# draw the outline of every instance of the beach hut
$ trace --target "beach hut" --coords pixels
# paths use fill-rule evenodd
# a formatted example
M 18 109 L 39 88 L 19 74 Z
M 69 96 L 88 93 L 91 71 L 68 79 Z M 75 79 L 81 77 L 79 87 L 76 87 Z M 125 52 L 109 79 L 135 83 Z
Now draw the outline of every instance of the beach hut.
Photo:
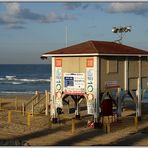
M 94 115 L 94 122 L 97 123 L 100 115 L 99 110 L 100 106 L 101 94 L 105 93 L 109 89 L 114 89 L 118 90 L 117 97 L 121 99 L 120 94 L 121 90 L 125 92 L 131 92 L 131 96 L 134 96 L 132 92 L 134 90 L 136 90 L 135 98 L 137 98 L 137 115 L 140 119 L 141 115 L 141 108 L 142 90 L 147 88 L 148 76 L 148 52 L 144 50 L 139 49 L 113 42 L 101 41 L 87 41 L 82 43 L 74 45 L 60 49 L 47 52 L 42 55 L 42 58 L 46 58 L 51 57 L 52 65 L 51 95 L 51 109 L 50 113 L 53 121 L 56 121 L 57 115 L 57 108 L 63 108 L 63 100 L 62 102 L 64 96 L 72 96 L 73 99 L 76 100 L 76 117 L 80 117 L 79 108 L 79 104 L 84 97 L 87 101 L 87 113 Z M 118 111 L 119 117 L 121 114 L 121 103 L 118 107 Z M 121 102 L 119 100 L 117 102 Z

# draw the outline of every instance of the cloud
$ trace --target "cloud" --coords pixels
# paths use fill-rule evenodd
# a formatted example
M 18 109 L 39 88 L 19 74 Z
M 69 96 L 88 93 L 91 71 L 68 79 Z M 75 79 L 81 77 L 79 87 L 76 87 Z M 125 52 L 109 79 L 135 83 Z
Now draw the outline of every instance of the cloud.
M 68 3 L 64 3 L 64 8 L 68 10 L 74 10 L 78 8 L 80 8 L 85 9 L 89 7 L 91 5 L 89 3 L 75 2 L 66 2 Z
M 19 23 L 20 25 L 22 22 L 22 21 L 17 19 L 16 16 L 20 12 L 20 8 L 18 4 L 16 3 L 6 3 L 5 6 L 6 6 L 6 10 L 5 13 L 0 15 L 0 24 L 5 25 L 6 24 L 10 25 Z
M 46 16 L 43 20 L 42 18 L 42 22 L 47 23 L 52 23 L 61 22 L 65 20 L 73 20 L 77 18 L 72 15 L 64 14 L 65 13 L 61 14 L 58 14 L 54 12 L 52 12 L 48 14 L 47 17 Z
M 137 3 L 136 2 L 134 3 L 129 3 L 131 2 L 127 3 L 121 2 L 119 3 L 111 3 L 108 8 L 107 11 L 110 13 L 133 13 L 137 15 L 139 15 L 148 16 L 148 4 L 144 3 L 139 3 L 141 2 Z
M 12 15 L 10 16 L 18 14 L 20 11 L 20 5 L 17 3 L 5 3 L 6 8 L 7 12 L 7 15 Z
M 136 2 L 120 2 L 108 3 L 98 2 L 94 3 L 96 2 L 91 3 L 79 2 L 68 2 L 63 4 L 65 9 L 70 10 L 74 10 L 79 8 L 80 9 L 86 9 L 91 7 L 98 10 L 104 11 L 106 13 L 130 13 L 138 15 L 147 16 L 148 16 L 148 3 Z
M 21 9 L 21 10 L 16 17 L 19 19 L 33 20 L 39 20 L 39 21 L 43 19 L 45 19 L 46 16 L 43 15 L 38 13 L 33 12 L 30 10 L 26 8 L 25 9 Z
M 40 13 L 34 12 L 29 9 L 25 8 L 21 8 L 19 4 L 17 3 L 7 3 L 5 4 L 5 8 L 6 8 L 4 13 L 0 15 L 0 25 L 7 25 L 8 28 L 15 29 L 21 29 L 26 28 L 23 26 L 26 22 L 31 21 L 35 21 L 41 23 L 50 23 L 63 22 L 63 21 L 76 19 L 77 18 L 72 15 L 66 14 L 58 14 L 54 12 L 50 12 L 46 15 Z
M 8 29 L 25 29 L 25 27 L 16 25 L 12 25 L 8 26 Z
M 68 10 L 83 9 L 84 10 L 90 8 L 92 8 L 98 10 L 103 10 L 103 9 L 106 4 L 107 3 L 99 2 L 90 2 L 92 3 L 88 2 L 65 2 L 67 3 L 63 3 L 64 8 Z
M 76 2 L 67 2 L 69 3 L 65 3 L 63 4 L 65 9 L 69 10 L 73 10 L 79 8 L 81 8 L 82 3 L 78 2 L 80 3 Z

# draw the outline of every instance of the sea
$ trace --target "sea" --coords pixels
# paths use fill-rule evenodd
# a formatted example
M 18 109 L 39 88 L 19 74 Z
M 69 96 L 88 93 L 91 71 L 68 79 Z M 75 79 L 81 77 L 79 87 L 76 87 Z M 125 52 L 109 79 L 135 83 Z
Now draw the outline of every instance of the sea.
M 51 64 L 0 64 L 0 96 L 7 95 L 30 95 L 35 94 L 35 91 L 40 91 L 38 92 L 43 93 L 46 91 L 44 90 L 50 91 L 50 86 L 51 68 Z M 144 93 L 142 101 L 144 102 L 148 102 L 148 88 Z
M 0 64 L 0 95 L 14 94 L 15 95 L 24 95 L 22 94 L 30 95 L 35 93 L 35 91 L 40 91 L 38 92 L 42 93 L 46 90 L 50 91 L 50 86 L 51 68 L 51 64 Z

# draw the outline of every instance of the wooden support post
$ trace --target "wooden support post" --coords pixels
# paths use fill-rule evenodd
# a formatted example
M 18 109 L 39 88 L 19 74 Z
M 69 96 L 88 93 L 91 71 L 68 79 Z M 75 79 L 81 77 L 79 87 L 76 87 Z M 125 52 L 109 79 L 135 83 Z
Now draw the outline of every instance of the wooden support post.
M 49 114 L 49 110 L 48 106 L 49 100 L 49 94 L 47 90 L 45 90 L 45 98 L 46 96 L 45 102 L 46 106 L 45 115 L 48 116 Z
M 11 122 L 12 111 L 11 113 L 11 111 L 8 111 L 8 124 L 12 123 Z
M 117 111 L 118 117 L 121 117 L 122 113 L 122 108 L 121 105 L 122 107 L 121 98 L 122 100 L 121 95 L 121 88 L 118 88 L 117 94 L 118 104 Z
M 104 116 L 102 116 L 103 125 L 103 129 L 105 133 L 106 131 L 106 121 Z
M 69 104 L 67 104 L 68 114 L 70 113 L 69 108 Z
M 138 130 L 138 117 L 136 115 L 134 118 L 135 126 L 136 133 Z
M 34 105 L 32 101 L 32 117 L 34 114 Z
M 74 133 L 75 129 L 75 120 L 76 119 L 72 118 L 72 133 Z
M 114 116 L 115 120 L 114 122 L 117 122 L 117 114 L 115 112 Z
M 18 108 L 17 106 L 18 102 L 17 104 L 17 98 L 15 98 L 15 110 L 19 109 Z
M 52 128 L 52 125 L 51 118 L 49 118 L 49 127 Z
M 30 112 L 28 112 L 27 117 L 27 124 L 30 129 L 31 123 L 31 117 Z
M 128 57 L 126 57 L 124 63 L 124 90 L 128 90 L 128 86 L 129 82 L 128 77 L 129 69 L 129 67 L 128 63 L 129 65 Z
M 39 92 L 37 91 L 35 91 L 35 95 L 37 95 L 36 100 L 35 98 L 35 102 L 36 104 L 39 100 Z
M 111 131 L 110 123 L 107 123 L 107 133 L 110 133 Z
M 141 57 L 139 57 L 139 71 L 138 84 L 138 90 L 137 88 L 138 92 L 138 103 L 137 107 L 138 119 L 141 120 L 141 100 L 142 98 L 141 93 L 142 89 L 142 85 L 141 74 L 142 76 L 141 71 L 141 65 L 142 67 Z
M 2 107 L 2 101 L 0 97 L 0 110 Z
M 22 111 L 24 117 L 25 114 L 25 106 L 23 101 L 22 106 Z

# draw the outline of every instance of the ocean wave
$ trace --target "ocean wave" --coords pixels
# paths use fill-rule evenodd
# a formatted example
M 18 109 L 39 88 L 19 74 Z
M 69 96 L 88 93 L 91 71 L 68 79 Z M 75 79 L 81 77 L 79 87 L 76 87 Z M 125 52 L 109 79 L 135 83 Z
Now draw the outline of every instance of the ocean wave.
M 6 80 L 6 78 L 0 78 L 0 81 Z
M 4 77 L 8 80 L 12 80 L 16 79 L 16 76 L 14 76 L 10 75 L 12 76 L 8 75 Z
M 19 82 L 11 81 L 0 81 L 0 84 L 9 84 L 18 85 L 23 84 L 23 82 Z
M 1 77 L 0 79 L 0 83 L 7 83 L 16 85 L 16 84 L 31 83 L 40 83 L 38 82 L 42 83 L 46 83 L 50 82 L 50 79 L 39 79 L 35 78 L 37 79 L 31 79 L 25 78 L 21 79 L 23 78 L 18 78 L 15 76 L 4 76 L 6 77 Z
M 35 94 L 35 92 L 31 91 L 22 92 L 12 91 L 1 91 L 0 94 Z
M 48 79 L 17 79 L 18 81 L 29 82 L 50 82 L 50 80 Z
M 12 84 L 17 85 L 22 84 L 24 83 L 18 82 L 12 82 Z

